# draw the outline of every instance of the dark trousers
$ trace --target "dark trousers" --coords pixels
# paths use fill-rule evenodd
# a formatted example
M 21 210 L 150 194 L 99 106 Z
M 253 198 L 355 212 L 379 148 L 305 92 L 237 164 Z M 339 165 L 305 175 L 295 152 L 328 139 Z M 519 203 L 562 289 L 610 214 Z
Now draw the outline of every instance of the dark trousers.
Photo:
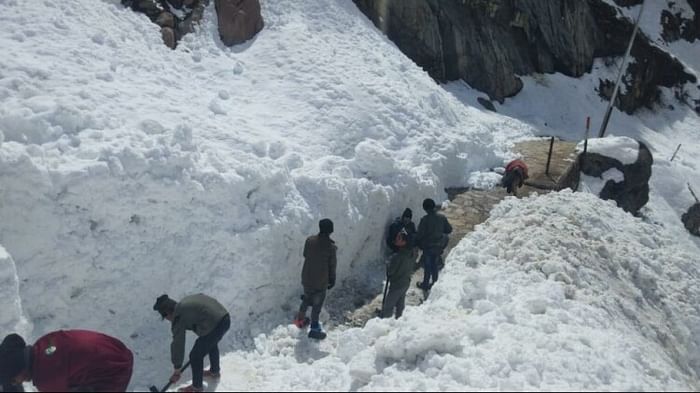
M 433 250 L 423 250 L 423 260 L 424 276 L 422 284 L 423 288 L 427 288 L 431 285 L 430 280 L 432 276 L 432 285 L 438 280 L 438 270 L 439 272 L 438 264 L 440 255 L 439 251 Z
M 189 358 L 191 363 L 193 382 L 193 386 L 199 388 L 203 387 L 203 379 L 204 357 L 208 355 L 210 360 L 211 372 L 220 373 L 220 356 L 218 344 L 230 327 L 230 317 L 227 313 L 221 320 L 212 332 L 205 336 L 199 337 L 196 341 L 190 353 Z
M 307 311 L 309 307 L 312 307 L 311 320 L 311 324 L 318 324 L 321 311 L 325 300 L 326 294 L 326 290 L 319 290 L 307 288 L 304 288 L 304 294 L 301 305 L 299 310 L 299 314 L 305 316 Z
M 405 301 L 406 293 L 410 286 L 410 281 L 402 283 L 391 282 L 389 290 L 384 300 L 384 304 L 381 315 L 382 318 L 389 318 L 393 316 L 397 319 L 401 317 L 405 306 Z

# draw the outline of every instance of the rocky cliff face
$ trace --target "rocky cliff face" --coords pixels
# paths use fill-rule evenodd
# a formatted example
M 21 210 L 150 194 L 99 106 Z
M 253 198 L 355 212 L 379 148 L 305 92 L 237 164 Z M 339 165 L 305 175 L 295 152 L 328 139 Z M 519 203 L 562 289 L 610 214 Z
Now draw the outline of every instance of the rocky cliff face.
M 633 29 L 632 20 L 620 19 L 616 8 L 601 0 L 407 0 L 397 1 L 375 0 L 354 0 L 358 7 L 404 52 L 438 81 L 463 79 L 473 87 L 487 93 L 491 99 L 500 101 L 519 92 L 523 85 L 518 75 L 559 72 L 576 78 L 591 70 L 594 58 L 623 55 Z M 625 80 L 628 85 L 615 104 L 620 108 L 630 113 L 643 106 L 650 107 L 659 97 L 659 86 L 673 87 L 696 81 L 695 76 L 686 72 L 679 61 L 651 44 L 646 36 L 639 33 L 631 55 L 637 59 L 629 68 Z M 681 34 L 691 35 L 700 12 L 696 12 L 694 21 L 681 22 Z M 599 91 L 602 96 L 610 97 L 613 81 L 602 81 Z M 637 5 L 642 0 L 615 0 L 619 6 Z M 689 0 L 697 4 L 700 0 Z

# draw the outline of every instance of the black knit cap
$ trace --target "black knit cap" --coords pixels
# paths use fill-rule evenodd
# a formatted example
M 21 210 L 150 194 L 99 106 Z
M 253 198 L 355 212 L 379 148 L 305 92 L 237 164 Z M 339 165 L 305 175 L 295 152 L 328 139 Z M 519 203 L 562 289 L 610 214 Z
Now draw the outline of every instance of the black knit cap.
M 153 310 L 158 311 L 163 318 L 174 311 L 177 304 L 175 300 L 169 298 L 167 294 L 165 294 L 158 297 L 153 307 Z
M 6 336 L 0 345 L 0 383 L 4 385 L 14 384 L 14 379 L 22 373 L 27 367 L 25 360 L 24 351 L 26 347 L 26 343 L 22 337 L 16 334 L 11 334 Z
M 328 234 L 326 235 L 332 234 L 334 230 L 334 226 L 332 221 L 329 219 L 325 218 L 325 219 L 320 220 L 319 225 L 320 233 L 323 234 Z
M 412 218 L 412 210 L 410 208 L 406 208 L 403 213 L 402 216 L 402 218 Z
M 428 198 L 423 201 L 423 209 L 427 212 L 433 211 L 434 210 L 436 205 L 434 201 L 432 199 Z

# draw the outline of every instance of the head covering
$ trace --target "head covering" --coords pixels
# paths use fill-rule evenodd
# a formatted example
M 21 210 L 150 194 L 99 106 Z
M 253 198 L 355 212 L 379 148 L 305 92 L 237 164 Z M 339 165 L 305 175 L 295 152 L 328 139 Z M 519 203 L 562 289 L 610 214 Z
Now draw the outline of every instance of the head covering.
M 426 212 L 430 212 L 434 210 L 436 205 L 434 201 L 432 199 L 428 198 L 423 201 L 423 208 Z
M 0 345 L 0 383 L 4 385 L 14 384 L 13 380 L 25 370 L 27 369 L 24 353 L 26 346 L 24 339 L 20 336 L 16 334 L 7 335 Z
M 169 298 L 167 294 L 164 294 L 157 298 L 156 302 L 153 307 L 153 310 L 158 311 L 163 318 L 174 311 L 177 304 L 175 300 Z
M 410 208 L 406 208 L 403 213 L 402 216 L 402 218 L 412 218 L 412 210 Z
M 334 229 L 334 227 L 333 222 L 329 219 L 325 218 L 325 219 L 320 220 L 319 225 L 320 233 L 329 235 L 329 234 L 333 233 Z

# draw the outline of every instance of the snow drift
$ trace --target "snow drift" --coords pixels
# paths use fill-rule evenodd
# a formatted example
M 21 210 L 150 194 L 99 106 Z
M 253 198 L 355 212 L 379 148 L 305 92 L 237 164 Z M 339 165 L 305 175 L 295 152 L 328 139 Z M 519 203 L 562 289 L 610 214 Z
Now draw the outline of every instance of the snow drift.
M 319 346 L 311 343 L 293 326 L 281 327 L 256 339 L 256 353 L 234 352 L 223 360 L 227 372 L 218 388 L 226 390 L 358 390 L 362 391 L 537 390 L 697 390 L 700 310 L 699 270 L 694 243 L 668 237 L 662 228 L 627 214 L 610 201 L 603 201 L 591 194 L 564 192 L 520 200 L 510 197 L 495 207 L 489 220 L 466 237 L 448 256 L 445 272 L 422 307 L 408 308 L 402 320 L 372 320 L 364 327 L 335 332 Z

